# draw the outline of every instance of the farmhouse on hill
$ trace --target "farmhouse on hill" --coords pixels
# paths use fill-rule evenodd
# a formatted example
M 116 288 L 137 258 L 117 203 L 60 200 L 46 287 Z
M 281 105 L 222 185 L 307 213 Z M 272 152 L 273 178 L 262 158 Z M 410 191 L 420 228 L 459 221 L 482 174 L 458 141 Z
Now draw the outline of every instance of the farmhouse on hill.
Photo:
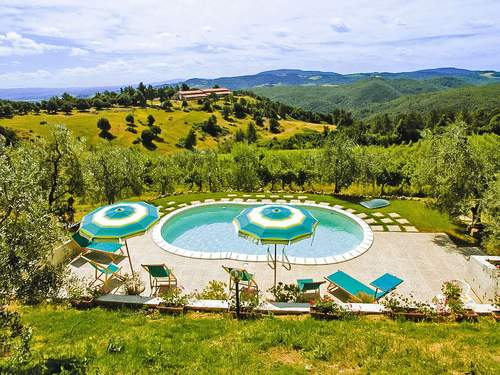
M 224 88 L 211 88 L 209 89 L 203 89 L 183 90 L 179 91 L 176 95 L 178 100 L 194 100 L 206 98 L 212 94 L 219 96 L 224 96 L 228 95 L 232 93 L 230 89 Z

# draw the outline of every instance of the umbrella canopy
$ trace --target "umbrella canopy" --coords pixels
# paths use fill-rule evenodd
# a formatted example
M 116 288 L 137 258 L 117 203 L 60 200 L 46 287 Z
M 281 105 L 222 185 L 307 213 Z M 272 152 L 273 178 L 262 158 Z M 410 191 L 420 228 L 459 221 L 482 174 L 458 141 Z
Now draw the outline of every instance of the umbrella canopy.
M 144 233 L 153 224 L 159 219 L 159 211 L 157 207 L 143 202 L 120 202 L 114 204 L 101 207 L 84 216 L 80 224 L 79 233 L 84 237 L 90 240 L 105 241 L 125 239 Z
M 265 244 L 289 244 L 311 236 L 313 234 L 318 222 L 311 213 L 304 209 L 295 207 L 280 205 L 264 205 L 243 210 L 233 221 L 234 224 L 240 235 L 250 238 Z
M 73 239 L 81 248 L 86 249 L 99 251 L 113 253 L 120 249 L 124 245 L 117 242 L 108 242 L 110 241 L 103 242 L 95 241 L 91 241 L 86 238 L 82 236 L 77 232 L 72 236 Z

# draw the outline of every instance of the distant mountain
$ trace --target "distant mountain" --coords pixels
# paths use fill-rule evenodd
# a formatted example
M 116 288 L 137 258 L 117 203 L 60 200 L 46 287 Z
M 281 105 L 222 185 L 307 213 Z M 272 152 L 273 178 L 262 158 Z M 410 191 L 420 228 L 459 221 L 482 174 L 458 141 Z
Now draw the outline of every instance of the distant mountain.
M 422 80 L 371 78 L 356 82 L 354 84 L 331 87 L 319 86 L 280 86 L 255 88 L 251 90 L 260 95 L 290 105 L 313 111 L 328 113 L 335 109 L 342 109 L 350 111 L 358 118 L 365 118 L 378 113 L 385 113 L 394 114 L 414 111 L 421 112 L 427 112 L 433 109 L 440 111 L 455 111 L 500 108 L 500 83 L 496 84 L 476 86 L 470 85 L 459 79 L 452 77 L 442 77 Z
M 336 108 L 352 111 L 355 115 L 360 115 L 367 111 L 372 105 L 388 102 L 405 95 L 413 95 L 423 93 L 440 91 L 463 86 L 468 84 L 458 78 L 450 77 L 441 77 L 422 80 L 404 79 L 365 78 L 354 83 L 335 86 L 286 86 L 258 87 L 251 90 L 260 95 L 291 105 L 318 112 L 329 112 Z
M 332 72 L 312 71 L 307 71 L 295 69 L 284 69 L 261 72 L 257 74 L 231 77 L 224 77 L 212 79 L 195 78 L 189 79 L 184 82 L 191 87 L 210 87 L 217 85 L 234 89 L 245 89 L 264 86 L 288 86 L 292 85 L 311 86 L 337 85 L 350 84 L 363 79 L 372 78 L 383 78 L 387 80 L 402 79 L 409 79 L 420 80 L 434 78 L 455 78 L 470 84 L 485 84 L 489 83 L 500 82 L 500 72 L 492 71 L 472 71 L 464 69 L 450 68 L 438 68 L 407 72 L 394 73 L 386 72 L 373 72 L 369 73 L 341 74 Z

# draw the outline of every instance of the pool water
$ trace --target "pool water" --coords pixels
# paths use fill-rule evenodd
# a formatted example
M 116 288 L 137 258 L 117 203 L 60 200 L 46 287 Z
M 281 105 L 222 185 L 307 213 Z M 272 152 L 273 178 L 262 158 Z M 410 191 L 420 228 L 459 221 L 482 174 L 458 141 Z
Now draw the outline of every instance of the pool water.
M 269 245 L 260 245 L 239 236 L 232 222 L 234 218 L 251 205 L 237 204 L 216 204 L 194 207 L 182 211 L 165 221 L 161 229 L 161 235 L 166 242 L 177 247 L 197 252 L 208 252 L 213 253 L 232 252 L 250 255 L 265 255 Z M 314 236 L 286 246 L 286 254 L 291 257 L 313 258 L 334 256 L 339 255 L 354 249 L 363 242 L 364 234 L 363 229 L 356 221 L 341 213 L 333 210 L 316 207 L 304 207 L 319 221 Z M 278 245 L 278 249 L 282 249 L 284 245 Z

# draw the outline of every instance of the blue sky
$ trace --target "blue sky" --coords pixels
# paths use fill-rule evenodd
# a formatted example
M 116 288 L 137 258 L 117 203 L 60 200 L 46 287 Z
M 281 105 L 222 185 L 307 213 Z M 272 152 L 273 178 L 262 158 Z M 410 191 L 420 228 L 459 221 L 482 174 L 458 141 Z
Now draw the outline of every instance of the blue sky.
M 294 68 L 348 73 L 374 71 L 408 71 L 426 68 L 450 66 L 471 69 L 500 69 L 500 1 L 422 0 L 347 1 L 245 0 L 146 0 L 138 1 L 116 0 L 31 0 L 0 0 L 0 88 L 21 87 L 56 87 L 117 85 L 129 83 L 162 81 L 179 78 L 231 76 L 282 68 Z

